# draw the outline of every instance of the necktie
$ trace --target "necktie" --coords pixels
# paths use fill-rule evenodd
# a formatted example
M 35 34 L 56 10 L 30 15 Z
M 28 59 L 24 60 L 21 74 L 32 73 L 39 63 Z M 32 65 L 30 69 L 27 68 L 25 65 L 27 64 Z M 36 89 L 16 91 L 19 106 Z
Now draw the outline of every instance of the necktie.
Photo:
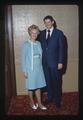
M 47 40 L 47 44 L 48 44 L 50 36 L 50 30 L 48 30 L 48 34 L 47 38 L 46 42 Z

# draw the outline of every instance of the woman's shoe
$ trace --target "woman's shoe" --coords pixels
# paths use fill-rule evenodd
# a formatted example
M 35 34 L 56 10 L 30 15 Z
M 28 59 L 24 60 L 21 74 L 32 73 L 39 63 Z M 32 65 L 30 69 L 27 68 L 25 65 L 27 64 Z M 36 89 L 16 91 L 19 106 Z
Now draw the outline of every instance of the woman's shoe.
M 36 103 L 36 107 L 38 108 L 38 103 Z
M 32 105 L 31 108 L 35 110 L 38 108 L 36 105 Z
M 36 105 L 37 109 L 38 107 L 43 110 L 47 110 L 47 108 L 46 107 L 42 105 L 43 106 L 39 106 L 37 102 Z
M 44 106 L 43 107 L 39 107 L 41 108 L 39 109 L 46 110 L 48 109 Z

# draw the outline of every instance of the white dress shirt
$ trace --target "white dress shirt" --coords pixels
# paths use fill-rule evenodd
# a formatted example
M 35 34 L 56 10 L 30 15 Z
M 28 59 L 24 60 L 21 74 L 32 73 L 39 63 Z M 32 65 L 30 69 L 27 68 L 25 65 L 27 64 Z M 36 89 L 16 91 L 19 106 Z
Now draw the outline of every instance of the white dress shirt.
M 49 28 L 50 32 L 50 36 L 51 36 L 54 28 L 53 26 L 50 30 Z M 48 33 L 48 29 L 46 29 L 46 38 L 47 40 Z

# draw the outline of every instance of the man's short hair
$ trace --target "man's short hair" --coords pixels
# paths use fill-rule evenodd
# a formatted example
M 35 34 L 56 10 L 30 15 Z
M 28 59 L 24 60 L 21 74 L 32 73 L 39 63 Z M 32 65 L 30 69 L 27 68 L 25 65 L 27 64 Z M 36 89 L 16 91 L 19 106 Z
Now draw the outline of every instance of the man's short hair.
M 43 21 L 47 20 L 45 19 L 50 19 L 52 23 L 53 20 L 54 22 L 54 24 L 53 25 L 55 29 L 57 27 L 56 22 L 53 18 L 52 16 L 48 15 L 45 17 L 44 17 Z
M 45 19 L 51 19 L 49 20 L 54 21 L 53 17 L 49 15 L 45 17 L 44 17 L 43 21 L 47 20 Z

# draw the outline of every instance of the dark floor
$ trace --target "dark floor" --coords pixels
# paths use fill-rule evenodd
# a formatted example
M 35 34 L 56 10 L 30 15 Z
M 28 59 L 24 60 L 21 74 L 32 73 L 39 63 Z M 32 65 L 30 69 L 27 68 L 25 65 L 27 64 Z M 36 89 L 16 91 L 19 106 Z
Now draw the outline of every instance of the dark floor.
M 33 110 L 30 108 L 29 101 L 29 97 L 26 95 L 21 95 L 14 97 L 13 96 L 11 101 L 9 110 L 7 114 L 10 115 L 78 115 L 79 113 L 79 94 L 76 92 L 72 92 L 70 93 L 63 93 L 62 96 L 62 104 L 61 108 L 59 112 L 56 111 L 56 107 L 54 103 L 52 103 L 48 105 L 45 106 L 47 106 L 47 110 L 45 110 L 45 111 L 38 108 L 37 110 Z M 43 100 L 46 99 L 47 95 L 46 97 L 46 93 L 45 95 L 44 93 Z

